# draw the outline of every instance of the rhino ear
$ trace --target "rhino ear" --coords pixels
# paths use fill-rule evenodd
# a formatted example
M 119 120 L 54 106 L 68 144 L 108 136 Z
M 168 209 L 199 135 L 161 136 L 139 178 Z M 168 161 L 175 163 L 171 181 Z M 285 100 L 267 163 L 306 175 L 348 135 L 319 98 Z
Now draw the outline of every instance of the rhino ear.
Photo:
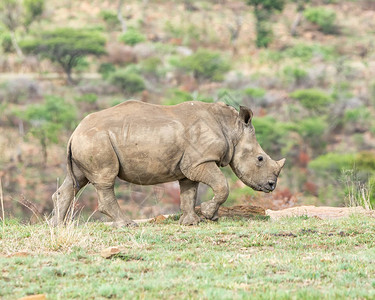
M 252 120 L 253 114 L 252 110 L 249 108 L 244 106 L 240 106 L 239 117 L 240 120 L 247 125 L 250 125 Z

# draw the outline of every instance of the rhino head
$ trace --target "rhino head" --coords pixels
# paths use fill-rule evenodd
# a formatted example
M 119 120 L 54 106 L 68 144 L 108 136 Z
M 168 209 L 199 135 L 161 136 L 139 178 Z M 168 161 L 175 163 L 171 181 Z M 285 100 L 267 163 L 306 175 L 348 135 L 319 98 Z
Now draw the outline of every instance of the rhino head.
M 237 121 L 239 130 L 239 138 L 237 144 L 235 145 L 234 152 L 230 165 L 235 174 L 243 183 L 257 191 L 270 192 L 274 190 L 276 186 L 278 176 L 285 163 L 285 158 L 278 161 L 272 160 L 269 155 L 267 155 L 256 140 L 255 130 L 251 122 L 254 113 L 248 107 L 241 106 Z

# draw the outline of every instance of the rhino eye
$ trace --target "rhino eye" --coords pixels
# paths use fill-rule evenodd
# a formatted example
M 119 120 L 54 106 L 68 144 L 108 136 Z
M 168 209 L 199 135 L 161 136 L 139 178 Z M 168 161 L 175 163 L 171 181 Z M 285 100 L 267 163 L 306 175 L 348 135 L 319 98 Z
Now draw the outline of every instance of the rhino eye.
M 257 158 L 259 162 L 263 161 L 263 156 L 258 156 Z

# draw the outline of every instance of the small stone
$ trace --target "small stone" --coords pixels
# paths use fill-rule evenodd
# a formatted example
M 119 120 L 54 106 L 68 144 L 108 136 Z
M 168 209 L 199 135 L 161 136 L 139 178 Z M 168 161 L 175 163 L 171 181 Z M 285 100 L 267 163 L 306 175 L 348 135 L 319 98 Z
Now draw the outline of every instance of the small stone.
M 120 251 L 119 247 L 108 247 L 110 248 L 103 249 L 100 254 L 103 258 L 109 258 L 119 253 L 120 253 L 121 249 Z
M 8 255 L 7 257 L 26 257 L 31 255 L 31 254 L 25 251 L 18 251 L 20 252 L 15 252 Z
M 32 295 L 23 297 L 18 299 L 19 300 L 45 300 L 46 298 L 45 294 L 39 294 L 35 295 Z
M 167 218 L 163 215 L 158 215 L 158 216 L 154 218 L 154 222 L 158 224 L 163 223 Z

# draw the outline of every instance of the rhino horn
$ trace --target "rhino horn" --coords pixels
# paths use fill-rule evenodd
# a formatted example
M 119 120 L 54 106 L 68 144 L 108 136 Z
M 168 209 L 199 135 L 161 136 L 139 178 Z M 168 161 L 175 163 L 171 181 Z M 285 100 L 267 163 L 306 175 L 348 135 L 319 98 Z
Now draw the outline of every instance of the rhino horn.
M 280 170 L 281 170 L 285 164 L 286 159 L 284 158 L 278 161 L 277 162 L 278 166 L 279 164 Z

